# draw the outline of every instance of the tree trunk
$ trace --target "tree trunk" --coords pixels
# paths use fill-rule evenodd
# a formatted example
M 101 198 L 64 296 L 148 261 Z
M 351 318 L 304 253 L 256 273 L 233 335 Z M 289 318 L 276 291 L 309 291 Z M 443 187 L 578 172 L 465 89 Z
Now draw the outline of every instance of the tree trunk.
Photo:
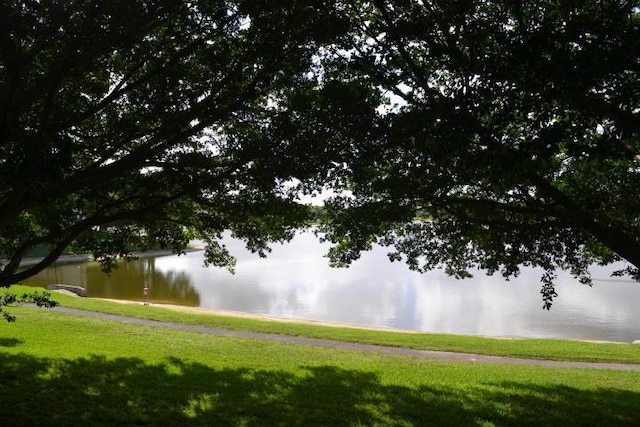
M 589 212 L 572 200 L 572 199 L 542 177 L 536 175 L 531 179 L 542 194 L 549 197 L 563 209 L 563 215 L 567 217 L 575 226 L 589 233 L 597 240 L 607 247 L 619 256 L 627 261 L 640 270 L 640 242 L 632 236 L 616 227 L 615 224 L 601 224 L 592 213 Z

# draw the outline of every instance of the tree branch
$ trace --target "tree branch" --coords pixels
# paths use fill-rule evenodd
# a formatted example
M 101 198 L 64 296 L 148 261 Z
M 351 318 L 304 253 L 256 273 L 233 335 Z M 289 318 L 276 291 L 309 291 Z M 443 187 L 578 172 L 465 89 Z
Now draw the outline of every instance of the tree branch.
M 633 264 L 636 268 L 640 268 L 640 243 L 630 235 L 624 232 L 618 227 L 599 221 L 597 214 L 589 211 L 574 201 L 568 196 L 543 177 L 536 174 L 530 174 L 529 178 L 539 189 L 542 193 L 546 195 L 563 208 L 564 214 L 567 218 L 571 219 L 573 223 L 594 237 L 618 255 Z
M 430 87 L 429 83 L 424 77 L 422 71 L 411 56 L 407 51 L 403 42 L 398 34 L 389 14 L 385 4 L 383 0 L 374 0 L 373 2 L 381 14 L 386 25 L 386 29 L 394 42 L 395 47 L 403 60 L 408 67 L 410 72 L 409 74 L 413 76 L 413 78 L 424 91 L 437 99 L 443 98 L 442 94 Z

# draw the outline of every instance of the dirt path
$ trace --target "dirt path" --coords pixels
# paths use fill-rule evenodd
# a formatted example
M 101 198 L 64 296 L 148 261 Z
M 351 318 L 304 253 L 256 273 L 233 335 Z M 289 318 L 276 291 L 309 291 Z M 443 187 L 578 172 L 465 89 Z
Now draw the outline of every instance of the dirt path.
M 427 359 L 484 363 L 542 366 L 550 367 L 603 369 L 633 371 L 640 371 L 640 364 L 598 363 L 542 360 L 480 355 L 476 354 L 423 350 L 419 350 L 385 346 L 344 342 L 321 339 L 233 330 L 144 319 L 109 314 L 63 307 L 57 307 L 53 310 L 71 314 L 104 319 L 128 324 L 132 324 L 216 335 L 276 341 L 285 343 L 318 346 L 323 347 L 415 357 Z

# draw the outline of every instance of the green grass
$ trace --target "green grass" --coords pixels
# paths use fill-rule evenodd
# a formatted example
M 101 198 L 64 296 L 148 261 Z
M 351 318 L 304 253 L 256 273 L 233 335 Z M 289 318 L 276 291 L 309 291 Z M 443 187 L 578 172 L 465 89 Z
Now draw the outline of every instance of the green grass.
M 64 306 L 149 319 L 232 329 L 329 339 L 349 342 L 375 344 L 418 349 L 463 352 L 489 355 L 556 360 L 627 363 L 640 363 L 640 346 L 628 344 L 596 343 L 549 339 L 523 339 L 509 340 L 446 334 L 408 333 L 359 329 L 355 328 L 333 327 L 285 322 L 260 320 L 249 318 L 187 313 L 156 307 L 137 304 L 122 304 L 99 300 L 58 295 L 53 296 Z M 32 291 L 31 287 L 13 287 L 17 292 Z
M 161 425 L 165 426 L 234 425 L 268 426 L 354 425 L 514 426 L 569 425 L 598 425 L 617 426 L 640 425 L 640 372 L 633 372 L 445 362 L 209 335 L 118 323 L 29 307 L 12 308 L 19 321 L 15 323 L 0 323 L 0 425 L 27 426 Z

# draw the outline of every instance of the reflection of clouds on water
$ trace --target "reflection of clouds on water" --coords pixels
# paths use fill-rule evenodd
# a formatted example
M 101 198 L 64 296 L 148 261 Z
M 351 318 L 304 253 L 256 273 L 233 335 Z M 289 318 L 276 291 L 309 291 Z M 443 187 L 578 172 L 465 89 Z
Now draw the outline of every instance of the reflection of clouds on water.
M 568 274 L 563 274 L 559 292 L 562 298 L 558 300 L 558 305 L 562 312 L 576 324 L 575 329 L 581 332 L 581 336 L 587 336 L 591 333 L 606 339 L 621 340 L 626 341 L 640 337 L 640 284 L 634 282 L 627 279 L 610 277 L 610 272 L 621 267 L 619 265 L 615 267 L 593 267 L 594 286 L 590 287 L 571 281 Z
M 432 271 L 421 276 L 416 287 L 416 302 L 420 316 L 418 329 L 441 332 L 476 334 L 484 334 L 489 324 L 494 331 L 505 331 L 504 316 L 495 309 L 506 302 L 505 292 L 494 295 L 488 292 L 478 292 L 482 289 L 495 283 L 485 279 L 483 275 L 479 275 L 471 280 L 457 280 L 447 276 L 441 271 Z M 507 305 L 503 308 L 512 312 L 514 307 Z
M 202 269 L 202 254 L 191 253 L 186 256 L 158 259 L 157 269 L 181 269 L 188 270 L 200 295 L 201 305 L 206 307 L 319 320 L 408 328 L 415 323 L 415 319 L 406 317 L 410 313 L 415 313 L 413 298 L 407 298 L 406 293 L 412 288 L 401 280 L 408 270 L 401 264 L 390 264 L 383 255 L 382 264 L 379 254 L 366 254 L 349 269 L 329 268 L 327 259 L 323 257 L 328 247 L 319 244 L 313 235 L 300 235 L 289 245 L 274 245 L 273 251 L 266 260 L 239 249 L 237 242 L 230 242 L 228 246 L 238 258 L 235 276 L 219 268 Z M 402 324 L 398 324 L 397 319 L 402 319 Z
M 640 302 L 640 286 L 629 282 L 620 282 L 611 287 L 609 283 L 597 283 L 592 287 L 581 285 L 567 273 L 560 273 L 557 282 L 558 297 L 550 311 L 543 310 L 540 294 L 540 272 L 532 269 L 523 269 L 522 275 L 507 282 L 500 276 L 487 276 L 479 272 L 473 279 L 457 282 L 440 272 L 428 272 L 425 277 L 440 276 L 423 291 L 417 293 L 422 316 L 418 329 L 482 335 L 552 337 L 567 337 L 579 339 L 596 339 L 629 341 L 640 336 L 640 313 L 636 308 Z M 600 270 L 600 277 L 607 277 L 613 268 Z

